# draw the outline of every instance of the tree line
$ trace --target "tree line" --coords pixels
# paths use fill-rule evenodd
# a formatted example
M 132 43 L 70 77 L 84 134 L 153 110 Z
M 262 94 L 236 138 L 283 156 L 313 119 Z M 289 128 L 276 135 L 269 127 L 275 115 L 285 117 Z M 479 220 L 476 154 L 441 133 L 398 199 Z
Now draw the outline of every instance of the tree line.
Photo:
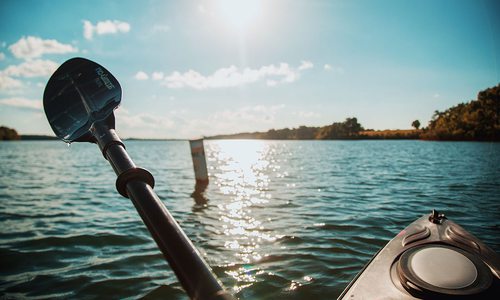
M 370 129 L 364 129 L 355 117 L 348 118 L 343 122 L 335 122 L 330 125 L 319 127 L 313 127 L 301 126 L 297 128 L 272 129 L 266 132 L 243 133 L 210 137 L 208 139 L 277 139 L 288 140 L 317 139 L 321 140 L 336 139 L 416 139 L 439 140 L 468 140 L 491 141 L 500 141 L 500 84 L 478 93 L 477 99 L 469 102 L 456 105 L 442 112 L 438 111 L 435 112 L 427 127 L 420 128 L 421 124 L 419 120 L 415 120 L 410 124 L 416 130 L 391 130 L 377 131 Z
M 209 139 L 270 139 L 295 140 L 362 139 L 416 139 L 439 140 L 468 140 L 491 141 L 500 141 L 500 83 L 498 85 L 479 92 L 476 100 L 465 103 L 461 103 L 442 112 L 436 110 L 427 127 L 420 128 L 420 120 L 415 120 L 410 124 L 416 130 L 394 130 L 376 131 L 369 129 L 364 129 L 355 116 L 348 118 L 343 122 L 335 122 L 327 126 L 315 127 L 301 126 L 297 128 L 272 129 L 266 132 L 240 133 L 236 134 L 207 137 Z M 53 137 L 25 136 L 20 137 L 15 130 L 1 125 L 0 130 L 0 140 L 38 139 L 42 138 L 56 139 Z
M 355 117 L 348 118 L 343 122 L 335 122 L 330 125 L 319 127 L 300 126 L 300 127 L 291 129 L 287 128 L 281 129 L 272 129 L 266 132 L 241 133 L 228 135 L 221 135 L 210 137 L 208 139 L 265 139 L 288 140 L 303 140 L 326 139 L 356 139 L 360 137 L 360 134 L 364 129 Z
M 432 140 L 468 140 L 491 141 L 500 141 L 500 84 L 479 92 L 476 100 L 473 100 L 467 103 L 461 103 L 442 112 L 436 110 L 427 127 L 422 130 L 421 138 Z

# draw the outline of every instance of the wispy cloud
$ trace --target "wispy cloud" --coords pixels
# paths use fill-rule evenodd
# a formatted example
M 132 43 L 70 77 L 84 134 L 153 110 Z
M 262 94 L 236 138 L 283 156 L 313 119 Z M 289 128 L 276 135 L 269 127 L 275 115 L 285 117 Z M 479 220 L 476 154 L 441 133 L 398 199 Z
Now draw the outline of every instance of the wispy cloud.
M 201 90 L 205 89 L 234 87 L 241 86 L 261 81 L 265 81 L 268 86 L 275 86 L 284 83 L 290 83 L 298 80 L 302 71 L 313 68 L 313 64 L 309 61 L 303 61 L 299 67 L 295 68 L 286 63 L 281 63 L 277 65 L 273 64 L 267 66 L 263 66 L 257 69 L 247 68 L 241 69 L 233 65 L 225 68 L 220 68 L 210 75 L 204 75 L 197 71 L 192 70 L 182 73 L 178 71 L 174 71 L 170 75 L 166 76 L 161 72 L 154 72 L 152 76 L 153 80 L 161 80 L 161 84 L 173 89 L 184 88 L 189 88 Z
M 125 33 L 129 32 L 131 28 L 130 24 L 126 22 L 115 20 L 106 20 L 97 22 L 94 26 L 89 20 L 83 20 L 83 36 L 88 40 L 92 40 L 95 34 L 100 35 L 110 34 Z
M 57 63 L 50 60 L 45 60 L 38 59 L 34 60 L 28 60 L 18 65 L 11 65 L 6 68 L 0 72 L 1 75 L 12 77 L 33 77 L 48 76 L 52 74 L 56 70 L 59 65 Z
M 18 80 L 4 74 L 3 75 L 0 71 L 0 91 L 11 90 L 19 88 L 23 87 L 22 86 L 22 82 Z
M 24 98 L 3 98 L 5 99 L 0 99 L 0 105 L 22 108 L 33 110 L 41 110 L 43 106 L 41 100 L 35 100 Z
M 169 116 L 162 115 L 160 116 L 149 113 L 140 113 L 134 114 L 125 108 L 121 107 L 115 111 L 117 123 L 117 127 L 127 132 L 129 137 L 153 138 L 164 137 L 168 137 L 168 134 L 176 124 Z
M 2 52 L 0 52 L 0 61 L 4 60 L 5 58 L 5 54 Z
M 299 71 L 310 69 L 314 67 L 313 63 L 310 61 L 302 61 L 300 66 L 298 68 Z
M 9 46 L 9 49 L 16 58 L 26 59 L 30 59 L 37 58 L 45 54 L 61 54 L 78 52 L 77 48 L 71 45 L 61 43 L 56 40 L 52 39 L 47 39 L 45 40 L 38 37 L 32 36 L 22 37 L 19 41 Z
M 152 79 L 155 80 L 162 80 L 164 77 L 164 73 L 162 72 L 153 72 L 152 75 Z
M 145 80 L 149 79 L 149 76 L 145 73 L 146 72 L 140 71 L 136 73 L 134 77 L 137 80 Z
M 11 65 L 0 71 L 0 91 L 10 91 L 14 90 L 19 89 L 23 86 L 23 82 L 14 77 L 28 78 L 49 76 L 56 70 L 59 65 L 51 60 L 46 60 L 36 59 L 34 60 L 29 60 L 25 61 L 20 64 L 16 65 Z
M 344 69 L 341 67 L 336 67 L 329 64 L 325 64 L 323 67 L 324 70 L 329 72 L 333 72 L 337 74 L 342 74 L 344 73 Z
M 216 113 L 211 117 L 215 120 L 218 120 L 220 123 L 225 124 L 236 122 L 235 124 L 243 122 L 248 122 L 248 124 L 254 126 L 255 122 L 262 123 L 262 122 L 269 123 L 273 122 L 277 113 L 286 106 L 282 104 L 278 105 L 267 106 L 263 105 L 247 106 L 234 110 L 224 110 Z
M 194 134 L 202 134 L 207 136 L 221 134 L 227 134 L 239 132 L 250 132 L 266 130 L 273 126 L 279 115 L 285 108 L 285 105 L 281 104 L 279 105 L 262 105 L 246 106 L 239 108 L 222 110 L 209 114 L 204 118 L 200 119 L 187 119 L 182 126 L 182 134 L 185 136 L 194 136 Z
M 310 111 L 294 111 L 296 112 L 292 112 L 292 115 L 296 116 L 301 119 L 315 119 L 320 117 L 321 115 L 318 113 Z
M 148 138 L 149 137 L 190 138 L 196 137 L 200 134 L 209 135 L 223 134 L 248 131 L 265 130 L 271 127 L 280 112 L 285 109 L 285 105 L 282 104 L 278 105 L 262 105 L 246 106 L 238 108 L 221 110 L 206 114 L 203 118 L 193 118 L 187 110 L 183 109 L 178 110 L 159 115 L 148 113 L 133 113 L 122 107 L 116 110 L 117 127 L 127 132 L 127 136 Z

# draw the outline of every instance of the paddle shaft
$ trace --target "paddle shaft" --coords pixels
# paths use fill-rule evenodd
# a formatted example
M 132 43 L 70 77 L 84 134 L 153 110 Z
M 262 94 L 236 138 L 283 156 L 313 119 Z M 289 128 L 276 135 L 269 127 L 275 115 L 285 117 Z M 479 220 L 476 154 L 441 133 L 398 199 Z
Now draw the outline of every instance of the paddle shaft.
M 234 299 L 222 286 L 194 246 L 153 190 L 154 179 L 146 170 L 137 168 L 125 149 L 123 144 L 114 131 L 102 123 L 97 123 L 92 127 L 92 132 L 105 157 L 109 162 L 118 176 L 117 183 L 117 190 L 124 196 L 130 198 L 146 226 L 185 290 L 191 299 L 200 299 L 227 300 Z

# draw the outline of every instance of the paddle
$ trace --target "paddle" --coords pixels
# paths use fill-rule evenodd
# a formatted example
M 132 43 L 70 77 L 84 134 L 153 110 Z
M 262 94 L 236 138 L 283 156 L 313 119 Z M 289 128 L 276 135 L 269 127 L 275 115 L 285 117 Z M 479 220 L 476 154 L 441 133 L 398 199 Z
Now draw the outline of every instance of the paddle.
M 121 86 L 114 76 L 103 67 L 96 63 L 82 58 L 73 58 L 62 64 L 50 78 L 45 89 L 43 99 L 44 109 L 48 120 L 54 132 L 59 138 L 68 143 L 75 142 L 88 142 L 97 143 L 104 156 L 109 162 L 117 175 L 116 188 L 121 195 L 131 199 L 139 214 L 188 295 L 193 299 L 234 299 L 230 294 L 226 292 L 207 264 L 153 190 L 154 184 L 154 178 L 147 170 L 136 167 L 126 151 L 123 143 L 115 132 L 115 120 L 113 111 L 121 102 Z

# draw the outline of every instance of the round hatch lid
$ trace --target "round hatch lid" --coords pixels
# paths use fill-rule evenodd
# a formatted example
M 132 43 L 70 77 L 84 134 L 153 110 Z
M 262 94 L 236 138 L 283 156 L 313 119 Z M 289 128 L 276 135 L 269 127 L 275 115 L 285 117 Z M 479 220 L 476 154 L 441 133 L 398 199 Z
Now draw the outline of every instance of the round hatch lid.
M 444 245 L 431 245 L 433 244 L 411 248 L 402 254 L 398 264 L 398 272 L 402 285 L 410 292 L 438 294 L 445 295 L 470 295 L 479 293 L 489 288 L 492 281 L 491 273 L 486 265 L 477 257 L 461 249 Z

